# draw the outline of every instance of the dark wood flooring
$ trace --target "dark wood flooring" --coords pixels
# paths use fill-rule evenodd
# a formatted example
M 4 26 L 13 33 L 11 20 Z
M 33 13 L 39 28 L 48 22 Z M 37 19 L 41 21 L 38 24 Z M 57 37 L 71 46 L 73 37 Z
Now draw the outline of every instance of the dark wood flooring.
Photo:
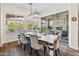
M 0 56 L 30 56 L 30 48 L 28 44 L 28 49 L 27 47 L 25 53 L 22 48 L 18 47 L 17 42 L 11 42 L 13 43 L 8 43 L 3 45 L 3 47 L 0 47 Z M 79 52 L 73 49 L 69 48 L 66 44 L 60 43 L 60 49 L 59 47 L 60 51 L 59 57 L 60 56 L 79 56 Z M 37 53 L 39 53 L 39 56 L 44 56 L 43 51 L 44 50 L 41 50 Z M 35 50 L 34 49 L 31 56 L 36 56 L 37 55 Z M 50 56 L 48 55 L 48 51 L 47 49 L 45 57 L 46 56 Z

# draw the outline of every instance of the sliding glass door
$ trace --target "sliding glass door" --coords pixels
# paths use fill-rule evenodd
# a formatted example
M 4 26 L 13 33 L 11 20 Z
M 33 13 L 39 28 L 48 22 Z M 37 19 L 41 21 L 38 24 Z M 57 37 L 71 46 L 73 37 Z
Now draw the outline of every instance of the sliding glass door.
M 64 11 L 64 12 L 57 13 L 52 15 L 49 15 L 45 17 L 42 17 L 42 21 L 43 19 L 47 22 L 48 26 L 47 28 L 48 28 L 50 33 L 53 34 L 59 34 L 57 33 L 61 32 L 61 37 L 60 41 L 64 43 L 68 44 L 68 20 L 69 12 L 68 11 Z M 46 25 L 40 24 L 44 26 Z

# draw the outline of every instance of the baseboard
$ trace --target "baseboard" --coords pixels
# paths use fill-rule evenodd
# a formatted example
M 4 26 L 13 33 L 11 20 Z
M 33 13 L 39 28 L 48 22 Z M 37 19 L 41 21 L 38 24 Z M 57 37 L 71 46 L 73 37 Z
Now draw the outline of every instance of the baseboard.
M 14 43 L 19 41 L 12 41 L 10 42 L 3 43 L 3 45 L 8 44 Z
M 71 49 L 76 52 L 79 52 L 79 50 L 77 50 L 71 47 L 68 47 Z
M 3 44 L 1 48 L 6 47 L 6 49 L 9 48 L 13 48 L 18 46 L 18 41 L 14 41 L 10 42 L 4 43 Z
M 62 44 L 68 47 L 68 49 L 72 51 L 79 52 L 79 50 L 74 49 L 69 46 L 68 44 L 61 42 L 59 43 Z
M 10 40 L 6 40 L 2 42 L 2 44 L 11 42 L 18 41 L 18 39 L 12 39 Z

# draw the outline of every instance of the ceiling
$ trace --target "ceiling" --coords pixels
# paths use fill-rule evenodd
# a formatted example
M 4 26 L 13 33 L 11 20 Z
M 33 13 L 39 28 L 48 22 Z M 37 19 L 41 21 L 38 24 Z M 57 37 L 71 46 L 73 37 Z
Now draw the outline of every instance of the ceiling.
M 43 11 L 43 12 L 51 8 L 55 8 L 56 6 L 62 6 L 63 4 L 67 4 L 67 3 L 33 3 L 33 7 L 36 7 L 36 9 L 37 11 L 42 12 Z M 18 7 L 26 8 L 27 10 L 31 10 L 31 6 L 28 3 L 13 3 L 13 5 L 18 6 Z M 12 4 L 12 3 L 11 3 Z M 34 8 L 33 9 L 34 9 Z

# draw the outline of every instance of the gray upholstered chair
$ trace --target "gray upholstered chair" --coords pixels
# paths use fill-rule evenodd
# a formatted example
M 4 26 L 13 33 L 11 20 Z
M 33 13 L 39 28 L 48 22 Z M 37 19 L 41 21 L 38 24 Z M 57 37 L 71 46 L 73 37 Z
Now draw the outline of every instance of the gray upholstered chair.
M 26 46 L 29 42 L 25 37 L 25 34 L 24 33 L 20 33 L 20 40 L 21 48 L 23 44 L 24 50 L 25 52 Z
M 37 56 L 38 54 L 38 50 L 39 50 L 44 47 L 43 46 L 42 44 L 39 44 L 38 39 L 39 38 L 35 35 L 30 35 L 31 45 L 31 55 L 32 53 L 32 49 L 35 49 L 37 52 Z

